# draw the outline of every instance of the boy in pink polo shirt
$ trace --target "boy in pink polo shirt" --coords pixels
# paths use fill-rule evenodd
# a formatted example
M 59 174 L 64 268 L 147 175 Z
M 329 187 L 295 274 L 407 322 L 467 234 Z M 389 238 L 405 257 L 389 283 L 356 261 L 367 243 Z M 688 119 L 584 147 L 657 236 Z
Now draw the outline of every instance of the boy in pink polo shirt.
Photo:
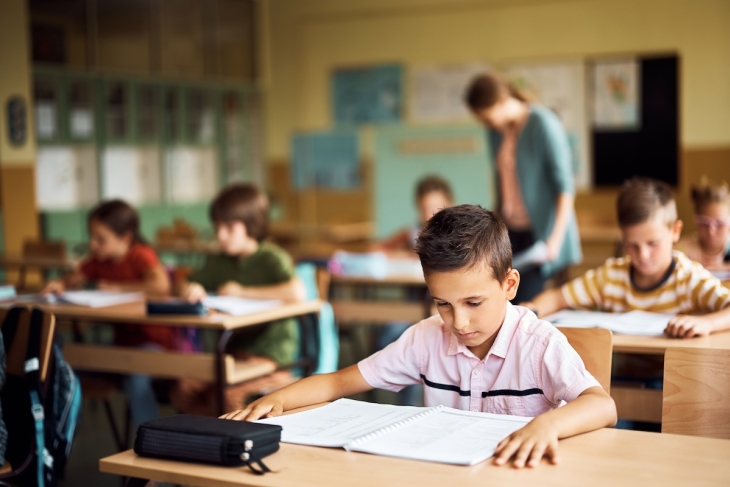
M 613 425 L 616 421 L 616 409 L 612 399 L 586 370 L 582 361 L 561 333 L 549 323 L 538 319 L 529 309 L 510 304 L 518 288 L 520 276 L 511 266 L 512 255 L 505 225 L 492 213 L 478 206 L 462 205 L 441 210 L 431 218 L 420 234 L 416 245 L 426 282 L 440 313 L 411 327 L 394 343 L 357 364 L 334 373 L 309 377 L 260 399 L 224 417 L 231 419 L 253 420 L 281 415 L 284 411 L 353 395 L 377 388 L 397 391 L 411 384 L 424 384 L 426 406 L 444 405 L 466 410 L 536 417 L 529 424 L 503 440 L 495 450 L 495 463 L 501 465 L 512 459 L 515 467 L 535 467 L 544 455 L 553 463 L 558 463 L 557 445 L 559 439 Z

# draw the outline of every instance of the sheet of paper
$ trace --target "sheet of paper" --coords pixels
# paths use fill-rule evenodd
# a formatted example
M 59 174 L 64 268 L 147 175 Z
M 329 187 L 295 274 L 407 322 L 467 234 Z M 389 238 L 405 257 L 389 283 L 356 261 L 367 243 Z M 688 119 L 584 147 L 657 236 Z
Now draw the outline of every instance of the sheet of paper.
M 270 424 L 277 424 L 283 427 L 282 438 L 283 442 L 325 447 L 342 447 L 356 439 L 392 424 L 406 419 L 427 409 L 416 407 L 384 405 L 344 399 L 340 399 L 326 406 L 295 414 L 266 419 L 258 422 Z
M 416 460 L 465 465 L 474 465 L 491 457 L 498 443 L 508 435 L 527 424 L 532 418 L 471 412 L 448 408 L 444 408 L 436 412 L 406 424 L 374 439 L 359 444 L 349 449 L 356 451 Z
M 92 308 L 103 307 L 132 302 L 144 301 L 145 297 L 143 292 L 119 292 L 111 291 L 92 290 L 88 291 L 68 291 L 57 297 L 58 301 L 76 305 L 92 307 Z
M 598 327 L 608 329 L 615 333 L 635 335 L 654 336 L 662 336 L 663 332 L 673 315 L 647 312 L 638 310 L 625 313 L 611 313 L 576 310 L 564 310 L 543 318 L 559 327 L 586 328 Z
M 209 308 L 217 310 L 235 316 L 240 316 L 254 313 L 282 306 L 282 302 L 278 300 L 256 300 L 241 298 L 230 296 L 210 296 L 203 299 L 203 304 Z
M 669 314 L 665 314 L 653 313 L 635 310 L 618 316 L 615 322 L 611 324 L 610 328 L 613 332 L 623 334 L 653 336 L 663 336 L 666 326 L 673 315 Z

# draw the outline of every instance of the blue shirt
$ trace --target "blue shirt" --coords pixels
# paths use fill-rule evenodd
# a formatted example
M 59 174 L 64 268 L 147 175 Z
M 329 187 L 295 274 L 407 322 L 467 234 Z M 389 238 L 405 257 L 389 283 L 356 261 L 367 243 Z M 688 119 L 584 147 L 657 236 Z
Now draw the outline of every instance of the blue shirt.
M 536 105 L 530 105 L 530 113 L 528 119 L 519 136 L 517 144 L 516 162 L 517 172 L 522 198 L 532 223 L 532 232 L 535 239 L 544 241 L 551 235 L 555 220 L 557 196 L 561 193 L 575 194 L 574 179 L 572 171 L 572 155 L 567 135 L 558 117 L 548 108 Z M 582 257 L 579 236 L 574 211 L 572 211 L 561 249 L 556 259 L 542 265 L 541 270 L 543 276 L 549 276 L 570 265 L 580 262 Z M 494 161 L 501 144 L 502 136 L 498 131 L 488 130 L 488 140 Z

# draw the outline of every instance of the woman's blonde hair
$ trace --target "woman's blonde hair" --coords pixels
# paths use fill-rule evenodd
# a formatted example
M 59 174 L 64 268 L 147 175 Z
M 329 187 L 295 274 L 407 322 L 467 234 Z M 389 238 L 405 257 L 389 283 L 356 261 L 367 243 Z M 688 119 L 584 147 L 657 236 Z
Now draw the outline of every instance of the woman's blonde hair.
M 712 185 L 706 176 L 702 176 L 699 185 L 693 185 L 691 188 L 691 198 L 695 209 L 695 213 L 699 213 L 704 206 L 711 203 L 724 203 L 730 205 L 730 189 L 727 182 L 723 181 L 720 185 Z

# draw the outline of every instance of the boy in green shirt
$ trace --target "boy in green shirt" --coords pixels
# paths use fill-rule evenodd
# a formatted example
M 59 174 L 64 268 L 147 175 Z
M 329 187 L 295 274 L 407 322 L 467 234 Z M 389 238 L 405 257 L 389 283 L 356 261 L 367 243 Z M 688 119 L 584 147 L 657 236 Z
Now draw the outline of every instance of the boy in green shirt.
M 254 299 L 277 299 L 286 302 L 304 301 L 306 295 L 303 283 L 296 277 L 291 257 L 282 249 L 272 243 L 264 241 L 268 231 L 268 200 L 264 193 L 252 184 L 234 184 L 221 191 L 210 206 L 210 214 L 222 252 L 221 254 L 208 256 L 204 265 L 192 273 L 180 288 L 180 297 L 194 303 L 206 297 L 208 293 Z M 238 359 L 253 362 L 269 362 L 275 367 L 293 362 L 296 358 L 299 345 L 298 327 L 295 318 L 272 323 L 266 326 L 247 329 L 235 334 L 229 343 L 228 351 Z M 179 409 L 188 412 L 195 412 L 177 400 Z M 188 396 L 199 387 L 186 387 Z M 236 402 L 244 398 L 245 394 L 237 394 Z M 248 383 L 244 385 L 248 390 L 252 384 Z M 229 393 L 228 403 L 233 400 Z

